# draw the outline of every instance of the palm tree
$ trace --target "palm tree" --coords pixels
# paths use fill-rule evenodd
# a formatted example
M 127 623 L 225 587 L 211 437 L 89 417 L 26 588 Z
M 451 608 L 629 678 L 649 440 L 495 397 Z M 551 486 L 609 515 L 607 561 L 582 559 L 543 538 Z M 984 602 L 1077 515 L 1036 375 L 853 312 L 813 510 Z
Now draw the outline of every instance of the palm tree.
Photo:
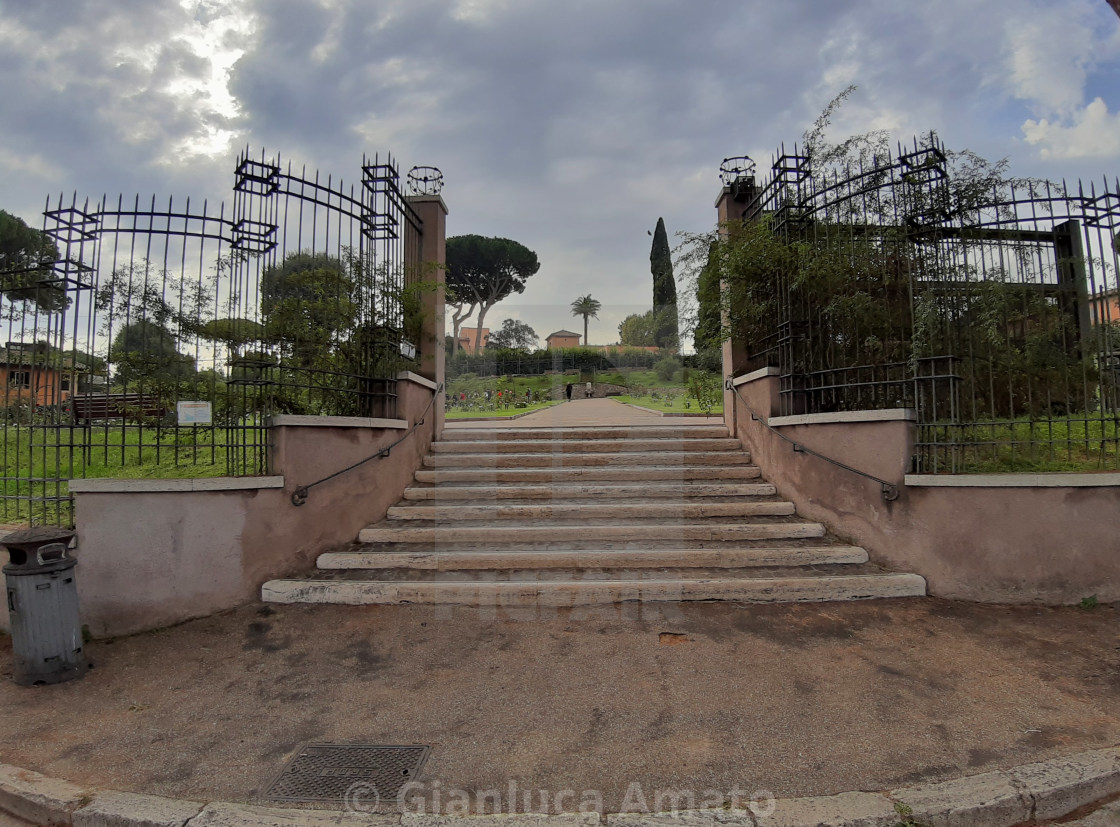
M 598 318 L 597 314 L 601 306 L 600 302 L 592 298 L 591 293 L 584 296 L 580 297 L 571 304 L 572 312 L 572 316 L 582 316 L 584 320 L 584 346 L 588 346 L 588 321 L 590 317 Z

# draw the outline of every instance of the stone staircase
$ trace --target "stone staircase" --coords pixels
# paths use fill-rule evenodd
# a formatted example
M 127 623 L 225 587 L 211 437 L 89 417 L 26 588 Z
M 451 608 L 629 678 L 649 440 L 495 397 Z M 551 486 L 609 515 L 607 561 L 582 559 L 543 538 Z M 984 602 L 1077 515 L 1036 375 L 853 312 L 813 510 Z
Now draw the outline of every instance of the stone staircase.
M 780 499 L 724 425 L 659 425 L 626 427 L 520 428 L 479 429 L 448 426 L 399 504 L 389 509 L 386 520 L 362 530 L 354 547 L 321 555 L 312 578 L 268 581 L 261 591 L 265 601 L 292 603 L 430 603 L 513 607 L 586 605 L 630 601 L 731 600 L 749 602 L 823 601 L 925 595 L 925 581 L 919 575 L 889 572 L 869 563 L 866 551 L 831 539 L 821 524 L 800 519 L 792 503 Z

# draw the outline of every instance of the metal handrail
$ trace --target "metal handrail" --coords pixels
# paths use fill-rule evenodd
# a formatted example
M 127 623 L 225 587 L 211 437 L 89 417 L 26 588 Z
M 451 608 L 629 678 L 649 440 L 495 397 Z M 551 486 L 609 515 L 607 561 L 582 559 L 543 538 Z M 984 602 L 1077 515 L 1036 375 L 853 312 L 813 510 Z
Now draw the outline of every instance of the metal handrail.
M 842 469 L 879 483 L 881 493 L 885 501 L 892 502 L 899 498 L 899 490 L 897 485 L 881 479 L 863 471 L 858 470 L 839 461 L 824 455 L 783 434 L 757 413 L 743 397 L 733 382 L 732 377 L 728 376 L 725 381 L 725 389 L 733 392 L 751 415 L 752 420 L 760 422 L 764 426 L 772 433 L 793 446 L 794 452 L 810 454 L 831 464 Z
M 294 506 L 302 506 L 307 502 L 310 489 L 351 471 L 373 460 L 388 457 L 392 449 L 396 447 L 413 434 L 425 421 L 427 415 L 436 401 L 444 391 L 444 383 L 439 383 L 435 389 L 432 398 L 420 417 L 409 429 L 405 434 L 391 444 L 382 448 L 376 453 L 310 484 L 296 488 L 291 497 L 291 501 Z

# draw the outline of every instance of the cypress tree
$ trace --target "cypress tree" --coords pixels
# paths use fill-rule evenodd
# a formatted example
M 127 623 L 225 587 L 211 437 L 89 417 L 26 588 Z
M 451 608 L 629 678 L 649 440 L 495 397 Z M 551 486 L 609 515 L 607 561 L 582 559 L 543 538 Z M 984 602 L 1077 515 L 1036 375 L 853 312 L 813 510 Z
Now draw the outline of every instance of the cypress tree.
M 677 301 L 675 280 L 673 273 L 671 254 L 663 218 L 659 218 L 654 234 L 650 257 L 653 280 L 653 302 L 655 315 L 664 320 L 658 325 L 657 344 L 661 347 L 677 347 L 679 343 L 679 332 L 676 308 Z

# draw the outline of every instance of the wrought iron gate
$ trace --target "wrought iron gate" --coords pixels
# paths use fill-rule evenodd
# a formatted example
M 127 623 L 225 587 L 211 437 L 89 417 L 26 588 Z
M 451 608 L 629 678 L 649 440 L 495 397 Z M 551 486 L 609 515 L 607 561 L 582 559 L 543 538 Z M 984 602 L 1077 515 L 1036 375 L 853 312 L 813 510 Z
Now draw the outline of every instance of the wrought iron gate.
M 354 185 L 246 148 L 236 160 L 232 206 L 175 198 L 78 200 L 77 194 L 47 202 L 39 251 L 0 273 L 7 344 L 3 351 L 4 466 L 0 499 L 3 522 L 68 523 L 72 518 L 67 481 L 74 478 L 256 475 L 268 470 L 268 421 L 273 414 L 394 416 L 397 373 L 415 359 L 419 305 L 426 275 L 420 271 L 421 222 L 402 188 L 398 165 L 392 157 L 363 158 L 360 180 Z M 431 168 L 414 168 L 409 180 L 413 194 L 427 193 L 443 179 Z

